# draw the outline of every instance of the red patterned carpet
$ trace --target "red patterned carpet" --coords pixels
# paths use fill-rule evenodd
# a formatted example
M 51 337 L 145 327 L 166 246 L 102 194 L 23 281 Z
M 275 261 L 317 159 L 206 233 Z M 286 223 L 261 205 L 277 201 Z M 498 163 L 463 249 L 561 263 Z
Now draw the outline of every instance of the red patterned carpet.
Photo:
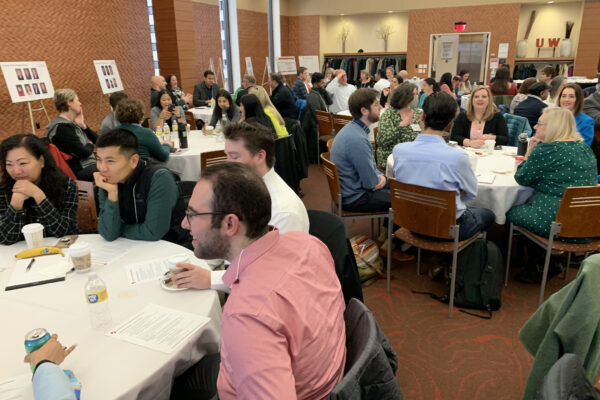
M 416 262 L 393 263 L 393 276 L 391 293 L 387 294 L 383 278 L 364 290 L 365 302 L 390 340 L 399 358 L 398 382 L 406 400 L 461 400 L 520 399 L 524 388 L 533 359 L 518 339 L 518 330 L 536 309 L 539 285 L 523 284 L 510 279 L 509 284 L 502 292 L 502 308 L 495 312 L 491 320 L 485 320 L 464 314 L 455 309 L 453 320 L 448 318 L 448 306 L 425 295 L 413 294 L 410 289 L 444 294 L 445 284 L 431 281 L 427 274 L 427 265 L 421 266 L 425 274 L 416 276 Z M 329 210 L 329 193 L 325 177 L 318 166 L 310 166 L 310 177 L 304 180 L 301 185 L 305 194 L 303 201 L 309 209 Z M 368 220 L 348 221 L 349 234 L 370 233 L 370 226 Z M 546 293 L 551 294 L 569 282 L 558 277 L 549 282 Z M 577 270 L 571 269 L 569 273 L 570 280 L 575 277 Z

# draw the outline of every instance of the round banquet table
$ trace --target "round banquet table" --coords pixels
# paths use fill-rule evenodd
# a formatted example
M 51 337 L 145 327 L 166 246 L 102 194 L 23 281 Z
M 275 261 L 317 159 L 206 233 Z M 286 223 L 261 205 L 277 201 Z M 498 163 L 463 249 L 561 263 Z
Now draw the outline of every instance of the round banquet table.
M 166 165 L 169 169 L 176 173 L 185 181 L 197 181 L 201 175 L 200 153 L 208 152 L 225 149 L 225 143 L 222 135 L 205 135 L 199 130 L 190 131 L 188 138 L 188 149 L 183 149 L 170 155 Z
M 199 119 L 203 120 L 207 125 L 210 121 L 213 113 L 213 108 L 209 107 L 197 107 L 187 110 L 190 111 L 194 116 L 195 121 Z
M 190 254 L 192 263 L 208 268 L 205 262 L 194 257 L 191 251 L 172 243 L 163 241 L 153 242 L 134 241 L 118 238 L 130 250 L 105 265 L 94 263 L 92 269 L 106 282 L 113 325 L 117 326 L 151 303 L 178 310 L 197 314 L 210 318 L 210 322 L 184 340 L 172 353 L 168 354 L 106 336 L 104 332 L 92 330 L 84 292 L 84 287 L 89 274 L 68 273 L 65 281 L 26 288 L 0 292 L 0 306 L 3 316 L 1 348 L 0 381 L 30 372 L 29 364 L 23 363 L 24 351 L 23 343 L 25 334 L 31 329 L 42 327 L 53 333 L 57 333 L 62 344 L 66 346 L 77 343 L 77 348 L 61 363 L 61 368 L 72 370 L 82 385 L 82 399 L 169 399 L 172 377 L 180 374 L 199 360 L 206 354 L 218 351 L 220 339 L 221 308 L 217 294 L 214 290 L 188 290 L 172 292 L 165 290 L 155 281 L 130 285 L 126 278 L 125 265 L 142 261 L 165 257 L 171 254 Z M 4 289 L 14 266 L 14 254 L 26 248 L 24 241 L 10 246 L 0 245 L 1 268 L 0 280 Z M 79 239 L 91 244 L 93 258 L 94 250 L 106 243 L 99 235 L 80 235 Z M 44 238 L 44 245 L 56 244 L 57 238 Z
M 533 195 L 534 191 L 532 188 L 519 185 L 514 178 L 515 157 L 507 154 L 511 153 L 516 155 L 516 147 L 503 146 L 503 150 L 496 150 L 490 155 L 476 155 L 473 149 L 464 150 L 472 156 L 477 156 L 476 176 L 480 177 L 484 174 L 494 174 L 494 181 L 490 184 L 478 182 L 478 186 L 477 197 L 465 203 L 470 207 L 487 208 L 493 211 L 495 215 L 495 222 L 499 224 L 506 224 L 506 214 L 512 206 L 523 204 Z M 386 173 L 387 177 L 394 177 L 393 166 L 393 153 L 387 158 Z

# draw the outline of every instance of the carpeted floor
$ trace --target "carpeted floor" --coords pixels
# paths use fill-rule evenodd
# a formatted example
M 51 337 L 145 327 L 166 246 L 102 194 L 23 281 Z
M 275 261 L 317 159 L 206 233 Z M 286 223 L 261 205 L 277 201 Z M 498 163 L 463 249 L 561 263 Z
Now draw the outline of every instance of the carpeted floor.
M 425 295 L 413 294 L 410 290 L 427 291 L 443 294 L 447 287 L 442 283 L 434 282 L 426 275 L 427 265 L 424 259 L 423 275 L 416 276 L 416 262 L 393 263 L 391 293 L 387 294 L 383 278 L 364 290 L 365 302 L 390 340 L 399 358 L 398 382 L 406 400 L 442 400 L 520 399 L 526 382 L 533 358 L 525 349 L 518 338 L 518 330 L 536 309 L 539 285 L 518 283 L 512 278 L 502 294 L 502 308 L 495 312 L 491 320 L 485 320 L 464 314 L 455 309 L 454 318 L 448 319 L 448 306 Z M 305 194 L 303 201 L 308 209 L 330 210 L 330 198 L 326 179 L 319 166 L 311 165 L 308 179 L 303 180 L 301 186 Z M 360 233 L 370 234 L 369 220 L 354 220 L 347 223 L 350 236 Z M 547 284 L 546 296 L 560 289 L 569 282 L 556 277 Z M 495 227 L 498 232 L 487 237 L 498 237 L 505 248 L 504 231 Z M 576 276 L 577 270 L 572 268 L 569 272 L 569 280 Z M 517 259 L 511 266 L 512 276 L 516 271 Z

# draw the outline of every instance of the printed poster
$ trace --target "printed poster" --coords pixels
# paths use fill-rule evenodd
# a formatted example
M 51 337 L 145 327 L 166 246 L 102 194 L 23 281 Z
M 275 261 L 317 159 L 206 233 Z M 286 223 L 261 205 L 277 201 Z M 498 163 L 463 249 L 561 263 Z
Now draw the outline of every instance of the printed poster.
M 94 64 L 97 74 L 102 90 L 103 94 L 107 94 L 123 90 L 123 86 L 116 64 L 115 60 L 93 60 Z
M 11 99 L 13 103 L 38 100 L 54 97 L 54 90 L 45 61 L 35 61 L 33 62 L 2 62 L 0 64 Z

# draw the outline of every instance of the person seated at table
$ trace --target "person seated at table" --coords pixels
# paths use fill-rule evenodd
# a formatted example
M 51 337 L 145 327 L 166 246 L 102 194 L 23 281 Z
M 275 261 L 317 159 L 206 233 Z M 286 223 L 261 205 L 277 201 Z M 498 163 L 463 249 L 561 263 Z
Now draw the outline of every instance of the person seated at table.
M 127 94 L 120 92 L 115 92 L 110 95 L 109 100 L 111 110 L 107 116 L 104 119 L 101 124 L 99 132 L 100 135 L 114 128 L 121 123 L 115 116 L 115 111 L 119 102 L 124 99 L 128 98 Z
M 294 95 L 297 99 L 306 99 L 308 92 L 308 87 L 305 82 L 308 79 L 309 73 L 306 67 L 300 66 L 297 70 L 297 77 L 292 87 L 292 91 Z
M 216 98 L 217 93 L 220 89 L 219 85 L 215 81 L 215 76 L 214 72 L 210 70 L 206 70 L 204 73 L 204 80 L 198 84 L 194 86 L 193 100 L 193 104 L 197 107 L 210 105 L 211 101 Z
M 444 130 L 453 120 L 458 106 L 456 100 L 446 93 L 438 92 L 426 97 L 420 117 L 424 130 L 411 142 L 397 144 L 393 149 L 394 171 L 395 179 L 403 183 L 426 187 L 434 189 L 456 191 L 456 220 L 459 225 L 459 240 L 468 239 L 478 232 L 487 230 L 496 218 L 491 210 L 483 208 L 468 208 L 465 203 L 477 196 L 477 179 L 472 169 L 467 153 L 460 149 L 448 146 L 443 138 Z
M 359 88 L 373 88 L 373 87 L 375 83 L 372 78 L 370 73 L 365 69 L 362 69 L 360 73 L 360 81 L 358 87 Z
M 458 98 L 459 96 L 458 91 L 459 93 L 459 88 L 462 81 L 462 78 L 459 76 L 457 75 L 452 78 L 452 89 L 454 93 L 457 97 Z
M 285 137 L 289 135 L 283 118 L 277 110 L 271 101 L 265 89 L 261 86 L 255 86 L 249 90 L 248 93 L 257 96 L 263 108 L 265 115 L 268 116 L 272 123 L 276 133 L 277 138 Z
M 174 141 L 168 141 L 160 140 L 152 130 L 141 126 L 140 123 L 144 117 L 144 108 L 142 103 L 139 99 L 133 98 L 122 100 L 117 111 L 117 117 L 121 123 L 115 129 L 124 129 L 132 133 L 136 136 L 138 143 L 138 153 L 141 158 L 159 162 L 165 162 L 169 159 L 170 152 L 174 145 Z
M 326 69 L 325 74 L 326 86 L 332 81 L 335 76 L 335 70 L 332 68 L 330 67 Z
M 95 182 L 99 189 L 98 194 L 99 203 L 98 232 L 106 241 L 112 241 L 120 237 L 136 240 L 156 241 L 161 239 L 177 243 L 182 243 L 183 233 L 179 226 L 185 206 L 180 203 L 179 192 L 172 173 L 162 165 L 150 163 L 140 158 L 138 151 L 138 141 L 134 134 L 124 129 L 115 129 L 98 138 L 97 147 L 97 158 L 98 172 L 94 173 Z
M 396 75 L 394 66 L 390 65 L 391 66 L 387 66 L 385 70 L 385 76 L 387 80 L 391 82 L 392 78 Z
M 401 77 L 404 80 L 402 81 L 407 81 L 409 78 L 408 72 L 405 70 L 400 70 L 397 75 Z
M 62 152 L 67 154 L 72 157 L 66 161 L 78 180 L 93 181 L 93 172 L 96 171 L 94 153 L 94 144 L 99 136 L 85 123 L 83 112 L 82 105 L 75 91 L 71 89 L 57 89 L 54 94 L 54 104 L 58 114 L 54 120 L 46 127 L 46 135 L 51 143 L 52 143 Z
M 325 398 L 343 378 L 346 357 L 344 311 L 344 300 L 329 250 L 322 242 L 304 232 L 282 232 L 268 225 L 271 215 L 271 197 L 264 182 L 254 169 L 247 165 L 227 162 L 208 167 L 202 174 L 190 200 L 187 213 L 181 224 L 193 238 L 195 256 L 201 259 L 223 258 L 232 261 L 223 278 L 224 284 L 231 290 L 221 321 L 220 354 L 208 355 L 175 379 L 172 387 L 171 398 L 210 398 L 218 393 L 219 398 L 292 399 Z M 180 287 L 187 287 L 188 283 L 182 282 Z
M 171 97 L 173 104 L 181 106 L 184 111 L 188 110 L 189 104 L 193 102 L 192 94 L 185 94 L 182 89 L 178 85 L 178 81 L 176 75 L 172 74 L 168 74 L 166 77 L 166 89 Z
M 411 81 L 405 81 L 399 86 L 404 86 L 408 87 L 412 90 L 413 96 L 412 100 L 409 104 L 410 108 L 415 109 L 419 108 L 418 107 L 419 99 L 418 93 L 419 95 L 419 88 L 417 84 Z
M 494 80 L 489 86 L 491 90 L 492 96 L 509 95 L 516 95 L 518 91 L 516 83 L 510 81 L 510 72 L 508 68 L 503 66 L 498 68 L 495 75 Z
M 529 93 L 526 99 L 519 103 L 515 108 L 514 115 L 521 116 L 527 118 L 530 126 L 535 134 L 535 126 L 543 111 L 548 106 L 545 102 L 549 93 L 549 86 L 543 82 L 535 82 L 529 89 Z
M 473 90 L 467 105 L 466 111 L 459 114 L 455 121 L 451 131 L 451 140 L 456 141 L 460 146 L 479 148 L 484 145 L 485 140 L 495 140 L 497 145 L 506 145 L 508 142 L 508 130 L 506 122 L 502 115 L 498 110 L 491 98 L 490 88 L 483 86 L 479 86 Z
M 598 82 L 596 86 L 596 91 L 587 98 L 585 99 L 584 104 L 584 113 L 594 119 L 596 128 L 600 128 L 600 74 L 598 74 Z
M 159 92 L 165 90 L 167 85 L 165 78 L 163 76 L 157 75 L 158 76 L 153 76 L 151 79 L 151 91 L 150 104 L 156 104 L 154 103 L 158 101 L 157 100 Z
M 185 126 L 186 122 L 184 118 L 184 112 L 181 107 L 174 104 L 173 103 L 169 94 L 165 89 L 158 94 L 156 102 L 151 105 L 150 120 L 152 128 L 155 132 L 160 127 L 162 128 L 166 122 L 170 130 L 172 128 L 173 118 L 176 118 L 179 125 Z
M 257 96 L 253 94 L 247 94 L 241 101 L 240 109 L 242 117 L 241 117 L 240 121 L 244 121 L 253 124 L 258 124 L 262 125 L 272 132 L 275 139 L 277 136 L 273 124 L 270 118 L 265 114 L 262 106 Z
M 469 80 L 470 74 L 468 70 L 467 70 L 462 69 L 459 73 L 460 78 L 461 76 L 461 80 L 460 85 L 458 91 L 458 96 L 467 95 L 471 93 L 472 89 L 473 89 Z
M 335 78 L 327 85 L 326 89 L 330 96 L 333 102 L 330 108 L 330 113 L 340 113 L 341 111 L 345 111 L 349 109 L 348 101 L 352 93 L 356 92 L 356 87 L 348 83 L 347 82 L 347 73 L 343 70 L 337 70 Z
M 435 79 L 429 77 L 425 79 L 424 79 L 421 84 L 423 93 L 420 98 L 418 108 L 422 108 L 424 102 L 427 96 L 439 91 L 439 87 Z
M 402 79 L 400 76 L 396 75 L 397 76 L 393 76 L 390 80 L 390 86 L 382 90 L 379 100 L 379 102 L 382 106 L 386 106 L 389 102 L 390 93 L 391 93 L 397 88 L 398 88 L 401 83 L 403 83 Z
M 556 78 L 556 72 L 555 68 L 550 66 L 546 66 L 540 71 L 540 75 L 539 80 L 549 85 L 551 81 L 555 76 Z
M 388 81 L 385 77 L 385 70 L 383 69 L 379 69 L 375 74 L 375 83 L 373 87 L 373 89 L 377 90 L 379 94 L 380 93 L 382 92 L 384 88 L 388 88 L 390 85 L 390 81 Z
M 58 335 L 53 334 L 47 342 L 40 348 L 26 355 L 23 361 L 34 366 L 32 381 L 34 398 L 37 400 L 46 399 L 59 400 L 75 400 L 76 398 L 73 387 L 67 376 L 59 366 L 64 360 L 77 346 L 73 345 L 68 348 L 62 345 L 58 340 Z
M 233 96 L 233 99 L 236 105 L 239 107 L 240 103 L 242 97 L 248 93 L 249 88 L 250 88 L 256 85 L 256 80 L 254 76 L 246 74 L 243 77 L 241 86 L 236 92 Z
M 586 144 L 590 147 L 594 137 L 594 119 L 583 112 L 584 101 L 583 92 L 580 86 L 574 83 L 567 83 L 559 93 L 559 106 L 570 111 L 574 116 L 577 130 L 580 134 Z
M 58 168 L 49 150 L 40 138 L 31 134 L 19 134 L 4 139 L 0 145 L 0 243 L 7 245 L 24 240 L 21 230 L 25 224 L 38 222 L 44 226 L 44 236 L 55 237 L 78 233 L 77 215 L 78 199 L 78 188 L 76 183 Z
M 456 99 L 456 95 L 453 90 L 452 78 L 452 74 L 448 72 L 447 72 L 443 74 L 442 74 L 441 78 L 438 84 L 440 91 L 447 93 L 455 99 Z
M 368 137 L 370 132 L 369 126 L 378 121 L 381 107 L 377 98 L 377 92 L 372 89 L 359 89 L 350 96 L 349 103 L 350 112 L 353 118 L 352 122 L 345 125 L 337 134 L 331 149 L 330 159 L 336 166 L 338 171 L 344 210 L 355 212 L 368 212 L 387 211 L 391 203 L 390 191 L 385 175 L 377 169 L 373 154 L 373 149 Z
M 385 170 L 388 157 L 396 144 L 400 143 L 413 141 L 421 131 L 420 124 L 420 117 L 421 111 L 410 107 L 411 102 L 414 98 L 414 92 L 412 86 L 402 84 L 392 94 L 390 100 L 390 107 L 384 111 L 381 117 L 378 128 L 378 133 L 376 139 L 377 148 L 376 153 L 377 165 L 381 170 Z
M 575 121 L 571 111 L 566 108 L 548 107 L 543 112 L 536 126 L 536 136 L 531 138 L 525 160 L 520 163 L 514 177 L 518 184 L 531 187 L 536 190 L 532 199 L 525 204 L 512 207 L 507 214 L 507 221 L 530 230 L 534 233 L 547 238 L 550 232 L 551 221 L 554 221 L 565 189 L 574 186 L 596 186 L 597 179 L 596 159 L 591 149 L 582 140 L 576 129 Z M 528 262 L 517 276 L 518 280 L 529 282 L 540 282 L 544 263 L 545 250 L 536 245 L 527 246 L 528 252 Z M 558 263 L 552 261 L 549 271 L 549 278 L 561 272 L 562 269 Z
M 241 113 L 239 108 L 233 101 L 231 96 L 227 90 L 220 89 L 216 97 L 217 99 L 209 125 L 216 128 L 217 123 L 220 123 L 222 128 L 223 128 L 229 124 L 237 122 L 241 119 Z M 204 126 L 202 131 L 205 131 Z
M 533 84 L 537 83 L 537 79 L 532 77 L 524 80 L 519 88 L 519 92 L 515 95 L 511 101 L 509 108 L 511 114 L 514 114 L 515 108 L 523 101 L 528 97 L 530 88 Z
M 550 86 L 549 95 L 545 102 L 548 106 L 558 106 L 559 94 L 567 83 L 567 78 L 563 76 L 555 76 L 550 82 L 549 86 Z
M 271 73 L 269 84 L 271 88 L 271 102 L 283 118 L 290 119 L 298 119 L 298 108 L 296 105 L 296 100 L 294 95 L 289 87 L 285 85 L 284 77 L 278 73 Z
M 323 74 L 316 71 L 311 77 L 312 85 L 312 89 L 309 93 L 307 97 L 307 103 L 311 108 L 313 112 L 318 110 L 319 111 L 329 112 L 329 107 L 332 103 L 331 98 L 325 87 L 326 87 L 325 78 Z

